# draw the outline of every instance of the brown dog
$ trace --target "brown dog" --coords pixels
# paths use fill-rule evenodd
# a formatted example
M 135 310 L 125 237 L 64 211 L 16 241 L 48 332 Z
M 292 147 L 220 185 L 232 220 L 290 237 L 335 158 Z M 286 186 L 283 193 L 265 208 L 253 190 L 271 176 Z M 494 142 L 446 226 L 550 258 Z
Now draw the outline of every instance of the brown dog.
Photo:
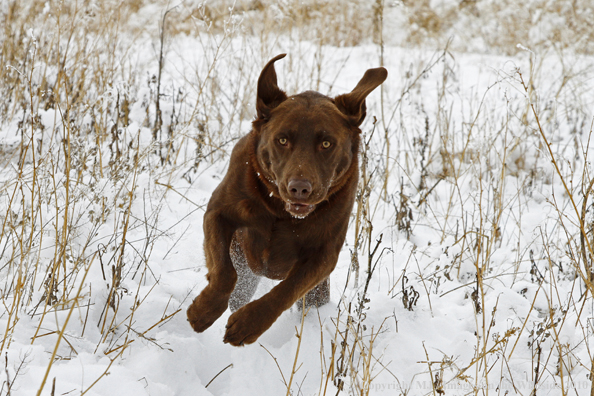
M 213 193 L 204 216 L 204 243 L 208 284 L 187 310 L 188 319 L 196 332 L 203 332 L 230 306 L 233 313 L 228 320 L 224 342 L 237 346 L 252 343 L 271 326 L 278 317 L 298 300 L 305 296 L 306 304 L 320 306 L 329 301 L 329 276 L 335 267 L 345 236 L 357 189 L 360 126 L 366 115 L 365 98 L 387 78 L 387 71 L 383 68 L 369 69 L 352 92 L 332 98 L 310 90 L 290 97 L 278 88 L 274 62 L 286 56 L 282 54 L 275 57 L 265 66 L 258 80 L 257 97 L 257 116 L 251 132 L 238 141 L 232 153 L 229 168 L 223 180 Z M 261 299 L 249 302 L 256 289 L 258 276 L 283 280 Z

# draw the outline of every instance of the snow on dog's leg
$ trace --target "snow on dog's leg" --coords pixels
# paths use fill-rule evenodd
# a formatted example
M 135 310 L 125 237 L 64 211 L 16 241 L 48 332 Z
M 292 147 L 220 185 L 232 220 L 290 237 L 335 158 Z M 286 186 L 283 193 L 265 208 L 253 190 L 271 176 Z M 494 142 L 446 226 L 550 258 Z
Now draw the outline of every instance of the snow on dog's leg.
M 305 295 L 305 305 L 306 309 L 310 307 L 320 307 L 326 304 L 330 301 L 330 279 L 328 278 L 323 281 Z M 296 301 L 296 307 L 300 310 L 303 308 L 303 304 L 301 300 Z
M 254 274 L 248 266 L 246 256 L 242 249 L 240 241 L 242 230 L 237 230 L 232 241 L 230 252 L 231 259 L 236 270 L 238 278 L 235 288 L 229 299 L 229 307 L 233 313 L 249 302 L 250 302 L 257 288 L 260 278 L 260 277 Z

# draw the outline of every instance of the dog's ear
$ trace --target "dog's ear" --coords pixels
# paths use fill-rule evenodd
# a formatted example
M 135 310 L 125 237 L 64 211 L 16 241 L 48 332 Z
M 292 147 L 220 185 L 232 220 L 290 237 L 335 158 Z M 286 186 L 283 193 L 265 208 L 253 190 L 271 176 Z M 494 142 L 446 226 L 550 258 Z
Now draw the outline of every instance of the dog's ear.
M 277 84 L 277 78 L 274 66 L 274 63 L 278 60 L 284 58 L 287 54 L 280 54 L 269 61 L 263 69 L 258 80 L 256 109 L 258 119 L 264 120 L 269 119 L 270 111 L 288 98 L 284 91 L 280 90 Z
M 357 85 L 350 93 L 337 96 L 334 100 L 336 105 L 341 112 L 349 117 L 351 124 L 357 127 L 362 123 L 366 115 L 366 108 L 365 99 L 371 92 L 386 80 L 388 73 L 386 69 L 382 67 L 378 68 L 368 69 Z

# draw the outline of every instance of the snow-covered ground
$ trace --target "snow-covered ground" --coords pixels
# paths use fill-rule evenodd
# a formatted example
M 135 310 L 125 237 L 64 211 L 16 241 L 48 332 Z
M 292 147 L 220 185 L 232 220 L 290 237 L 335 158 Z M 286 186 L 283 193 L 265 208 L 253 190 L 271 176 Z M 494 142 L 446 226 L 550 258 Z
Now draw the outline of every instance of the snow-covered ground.
M 116 61 L 104 54 L 81 67 L 81 60 L 69 59 L 65 69 L 75 83 L 98 65 L 113 64 L 114 73 L 102 91 L 100 78 L 89 84 L 93 100 L 75 108 L 65 78 L 35 49 L 46 44 L 42 26 L 28 31 L 31 61 L 1 66 L 23 76 L 25 105 L 9 107 L 0 126 L 1 172 L 0 209 L 0 326 L 2 362 L 0 395 L 177 395 L 492 394 L 589 395 L 594 304 L 582 253 L 589 245 L 580 241 L 580 216 L 588 233 L 592 226 L 589 155 L 594 103 L 593 57 L 562 50 L 539 52 L 525 46 L 511 56 L 394 45 L 401 34 L 388 18 L 400 19 L 397 7 L 387 8 L 384 52 L 370 40 L 353 47 L 337 47 L 301 40 L 297 33 L 261 38 L 246 34 L 239 18 L 231 15 L 224 32 L 180 33 L 166 40 L 161 85 L 162 130 L 154 135 L 159 49 L 157 34 L 114 38 Z M 184 310 L 205 285 L 202 218 L 210 194 L 224 175 L 234 141 L 249 131 L 255 104 L 255 82 L 264 63 L 276 54 L 288 53 L 277 65 L 279 84 L 291 94 L 311 88 L 332 96 L 350 91 L 366 70 L 382 63 L 389 71 L 388 81 L 368 97 L 363 136 L 361 190 L 343 251 L 331 279 L 331 303 L 303 317 L 298 309 L 287 310 L 256 343 L 238 349 L 222 342 L 228 311 L 203 334 L 193 333 Z M 147 5 L 126 23 L 134 26 L 162 19 L 164 8 Z M 260 283 L 258 297 L 275 285 L 269 280 Z M 105 42 L 88 32 L 90 44 Z M 56 99 L 47 105 L 52 88 Z

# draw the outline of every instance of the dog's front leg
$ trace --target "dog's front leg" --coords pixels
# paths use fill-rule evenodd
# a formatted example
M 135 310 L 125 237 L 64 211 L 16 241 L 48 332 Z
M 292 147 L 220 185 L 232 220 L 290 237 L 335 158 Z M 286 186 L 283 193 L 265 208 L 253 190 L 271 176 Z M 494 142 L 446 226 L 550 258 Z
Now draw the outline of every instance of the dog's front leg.
M 271 326 L 281 314 L 317 285 L 327 279 L 334 268 L 338 258 L 338 249 L 326 248 L 317 253 L 309 255 L 308 259 L 295 265 L 286 278 L 261 298 L 246 305 L 231 315 L 228 321 L 224 342 L 237 346 L 253 343 Z
M 230 245 L 235 228 L 218 210 L 208 210 L 204 217 L 204 245 L 206 264 L 208 271 L 207 278 L 209 283 L 194 300 L 187 312 L 188 320 L 196 332 L 202 332 L 212 325 L 227 309 L 229 298 L 235 286 L 237 279 L 237 275 L 232 263 L 229 252 Z

